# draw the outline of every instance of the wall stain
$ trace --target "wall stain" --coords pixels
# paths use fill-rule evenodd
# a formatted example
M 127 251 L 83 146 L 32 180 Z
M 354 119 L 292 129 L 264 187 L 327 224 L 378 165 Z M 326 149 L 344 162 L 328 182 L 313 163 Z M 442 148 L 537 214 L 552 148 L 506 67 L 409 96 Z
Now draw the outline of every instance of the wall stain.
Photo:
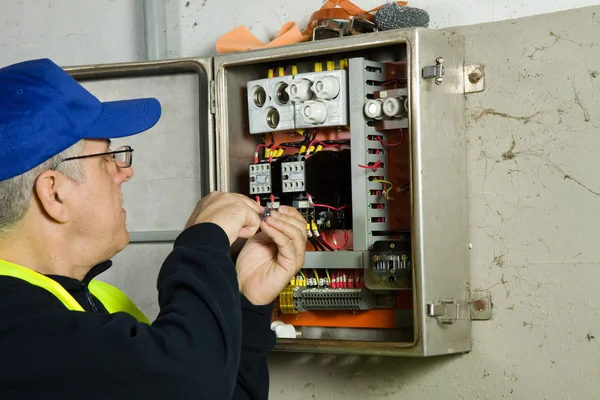
M 506 152 L 502 154 L 502 160 L 496 162 L 506 161 L 515 159 L 517 155 L 526 155 L 535 157 L 541 160 L 546 163 L 546 165 L 550 167 L 556 171 L 561 174 L 564 180 L 570 180 L 574 182 L 596 196 L 600 196 L 600 192 L 595 191 L 575 177 L 567 173 L 560 167 L 546 156 L 542 154 L 537 153 L 530 151 L 519 151 L 515 152 L 516 144 L 514 137 L 513 137 L 510 148 Z
M 595 336 L 590 333 L 589 332 L 586 336 L 586 337 L 589 343 L 590 342 L 593 340 L 595 341 Z
M 573 88 L 575 97 L 575 103 L 583 110 L 584 116 L 584 121 L 586 122 L 590 122 L 591 120 L 590 115 L 586 108 L 582 105 L 579 95 L 573 84 Z
M 516 146 L 516 142 L 513 136 L 512 142 L 510 147 L 506 152 L 502 154 L 502 159 L 505 160 L 510 160 L 516 157 L 515 156 L 514 150 Z
M 516 116 L 503 112 L 501 112 L 491 108 L 483 109 L 478 115 L 473 115 L 474 122 L 476 122 L 483 117 L 490 115 L 498 116 L 523 122 L 525 124 L 529 123 L 531 119 L 540 114 L 540 110 L 529 116 Z
M 551 48 L 561 41 L 567 41 L 580 46 L 585 46 L 594 47 L 598 44 L 594 43 L 583 43 L 577 42 L 571 39 L 558 35 L 551 30 L 548 35 L 554 38 L 554 42 L 548 45 L 543 46 L 539 47 L 535 47 L 535 50 L 529 55 L 529 59 L 533 59 L 533 57 L 536 53 L 545 51 Z

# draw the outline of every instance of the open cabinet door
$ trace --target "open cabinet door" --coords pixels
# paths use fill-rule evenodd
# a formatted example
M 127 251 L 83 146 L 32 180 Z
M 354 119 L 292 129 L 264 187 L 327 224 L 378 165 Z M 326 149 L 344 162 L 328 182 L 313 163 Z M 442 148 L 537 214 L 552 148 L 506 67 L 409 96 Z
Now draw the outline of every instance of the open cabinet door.
M 64 68 L 102 101 L 143 97 L 156 97 L 162 105 L 162 114 L 158 123 L 148 131 L 131 137 L 115 140 L 114 146 L 128 144 L 134 149 L 133 164 L 135 174 L 131 180 L 122 186 L 125 208 L 127 212 L 127 224 L 133 244 L 113 258 L 114 267 L 102 274 L 101 279 L 120 288 L 135 302 L 149 319 L 153 320 L 159 311 L 157 298 L 156 279 L 161 265 L 172 249 L 172 243 L 183 228 L 200 197 L 207 194 L 214 186 L 213 118 L 210 108 L 212 69 L 212 58 L 200 58 L 115 64 L 94 65 Z
M 503 343 L 500 357 L 524 344 L 516 326 L 539 327 L 544 342 L 555 348 L 569 339 L 564 336 L 578 329 L 571 324 L 583 322 L 581 338 L 599 324 L 589 319 L 590 307 L 597 293 L 600 247 L 598 243 L 600 180 L 598 176 L 600 140 L 600 7 L 590 7 L 514 20 L 449 29 L 465 38 L 465 64 L 484 64 L 484 91 L 467 94 L 468 174 L 469 193 L 472 289 L 490 288 L 494 297 L 495 323 L 474 332 L 489 335 L 475 340 L 475 346 L 499 339 Z M 537 343 L 530 347 L 529 358 L 544 357 L 549 349 Z
M 130 137 L 114 140 L 115 148 L 126 143 L 134 148 L 134 164 L 135 174 L 131 181 L 123 185 L 124 205 L 128 215 L 127 220 L 132 242 L 172 241 L 182 229 L 199 199 L 208 194 L 214 186 L 213 119 L 209 103 L 211 98 L 210 83 L 212 75 L 212 58 L 202 58 L 119 64 L 108 64 L 65 68 L 85 87 L 102 101 L 147 97 L 155 97 L 161 102 L 162 114 L 158 124 L 147 132 Z

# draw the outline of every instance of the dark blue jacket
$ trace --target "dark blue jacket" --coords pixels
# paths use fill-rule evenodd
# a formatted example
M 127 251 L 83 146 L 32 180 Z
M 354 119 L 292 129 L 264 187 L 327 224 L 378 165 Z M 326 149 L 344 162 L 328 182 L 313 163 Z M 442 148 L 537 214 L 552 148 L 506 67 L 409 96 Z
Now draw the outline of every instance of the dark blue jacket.
M 157 282 L 160 313 L 151 325 L 138 322 L 126 313 L 108 314 L 102 304 L 87 289 L 87 282 L 111 266 L 111 261 L 96 266 L 82 281 L 61 276 L 49 276 L 61 284 L 82 306 L 87 312 L 70 311 L 50 292 L 15 278 L 0 276 L 0 399 L 76 399 L 80 400 L 153 399 L 264 399 L 268 398 L 269 378 L 266 355 L 274 347 L 275 339 L 269 325 L 272 305 L 255 307 L 240 295 L 235 268 L 228 255 L 229 241 L 223 230 L 216 225 L 207 223 L 190 227 L 177 238 L 173 250 L 162 265 Z

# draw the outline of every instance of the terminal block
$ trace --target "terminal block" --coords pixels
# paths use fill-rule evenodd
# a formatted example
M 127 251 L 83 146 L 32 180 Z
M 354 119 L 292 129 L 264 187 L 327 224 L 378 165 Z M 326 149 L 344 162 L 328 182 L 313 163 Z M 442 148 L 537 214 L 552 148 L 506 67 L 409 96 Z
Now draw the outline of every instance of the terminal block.
M 359 288 L 318 288 L 296 287 L 293 290 L 293 309 L 299 312 L 305 311 L 322 310 L 368 310 L 373 308 L 375 303 L 373 293 L 367 289 Z

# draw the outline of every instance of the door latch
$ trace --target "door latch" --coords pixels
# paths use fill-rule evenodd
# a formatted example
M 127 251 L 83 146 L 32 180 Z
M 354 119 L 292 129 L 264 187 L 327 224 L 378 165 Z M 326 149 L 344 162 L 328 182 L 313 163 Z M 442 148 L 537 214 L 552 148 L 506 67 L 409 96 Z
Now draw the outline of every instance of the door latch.
M 443 76 L 445 72 L 445 69 L 443 65 L 444 61 L 443 57 L 439 56 L 441 57 L 436 58 L 436 65 L 432 66 L 427 66 L 423 67 L 422 72 L 422 78 L 427 79 L 435 78 L 434 81 L 437 85 L 441 84 L 443 80 Z
M 459 305 L 455 299 L 443 299 L 438 302 L 431 304 L 427 304 L 427 316 L 437 318 L 440 323 L 445 324 L 454 324 L 455 321 L 459 319 Z

